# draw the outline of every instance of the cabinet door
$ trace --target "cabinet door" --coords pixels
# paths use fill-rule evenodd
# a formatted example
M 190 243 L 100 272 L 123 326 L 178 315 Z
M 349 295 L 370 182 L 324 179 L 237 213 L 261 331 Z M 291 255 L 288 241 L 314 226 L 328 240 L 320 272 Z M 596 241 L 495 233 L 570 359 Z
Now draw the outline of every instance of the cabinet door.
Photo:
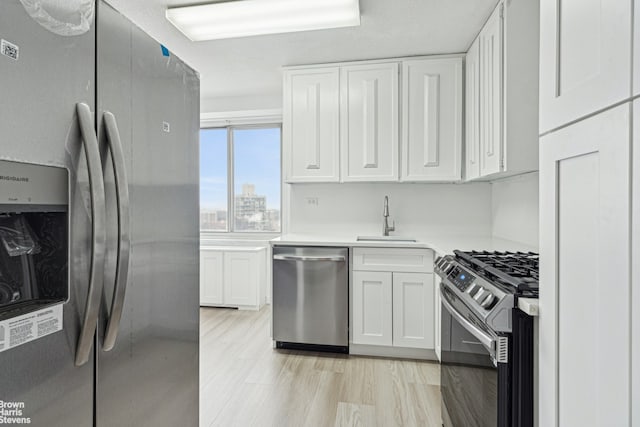
M 343 181 L 398 181 L 398 63 L 383 63 L 341 67 L 341 161 Z
M 375 271 L 420 272 L 428 273 L 433 272 L 433 266 L 434 252 L 429 249 L 401 248 L 353 248 L 353 255 L 352 264 L 354 270 L 369 271 Z
M 500 172 L 502 167 L 503 135 L 503 45 L 503 20 L 502 16 L 503 4 L 501 3 L 492 14 L 479 35 L 480 51 L 480 144 L 481 149 L 480 158 L 480 175 L 484 176 Z
M 434 349 L 435 321 L 434 293 L 433 274 L 417 273 L 393 273 L 393 346 Z
M 630 304 L 631 293 L 629 272 L 630 266 L 630 171 L 629 104 L 618 107 L 545 136 L 541 139 L 540 209 L 541 221 L 540 270 L 539 397 L 539 425 L 552 427 L 571 426 L 615 426 L 630 425 Z
M 640 146 L 640 100 L 635 100 L 633 106 L 633 162 L 632 166 L 633 170 L 633 179 L 632 186 L 633 190 L 632 199 L 632 254 L 631 258 L 632 262 L 632 289 L 640 290 L 640 172 L 640 149 L 636 149 Z M 632 420 L 631 425 L 635 426 L 640 425 L 640 368 L 640 324 L 640 291 L 632 292 L 632 299 L 631 304 L 633 308 L 632 315 L 632 352 L 633 358 L 631 363 L 632 369 Z
M 634 49 L 633 56 L 633 88 L 632 92 L 634 96 L 640 95 L 640 0 L 634 0 L 633 5 L 634 14 L 633 33 L 633 45 Z
M 631 46 L 631 26 L 632 0 L 587 0 L 573 1 L 547 0 L 541 1 L 540 22 L 540 133 L 546 132 L 627 98 L 630 94 Z
M 285 180 L 289 182 L 339 182 L 339 75 L 338 68 L 320 68 L 304 70 L 286 70 L 284 74 L 283 139 L 283 149 Z
M 392 346 L 392 272 L 370 272 L 354 271 L 353 276 L 353 334 L 352 338 L 354 344 Z
M 219 304 L 224 304 L 223 291 L 223 263 L 224 253 L 220 251 L 200 250 L 200 301 L 202 305 Z
M 480 40 L 478 37 L 471 46 L 466 56 L 466 61 L 465 80 L 466 84 L 465 123 L 465 151 L 466 155 L 465 174 L 465 180 L 471 180 L 480 177 L 480 162 L 479 158 L 480 152 L 480 69 L 479 52 Z
M 403 62 L 403 93 L 402 160 L 401 181 L 457 181 L 461 179 L 462 113 L 462 58 L 450 58 L 448 59 L 428 59 L 407 61 Z
M 440 287 L 440 281 L 438 277 L 434 276 L 435 281 L 434 286 L 434 297 L 435 319 L 435 337 L 434 342 L 435 352 L 437 357 L 439 361 L 442 361 L 441 356 L 442 339 L 441 338 L 442 335 L 441 330 L 441 299 L 439 285 Z
M 257 274 L 258 263 L 256 253 L 232 252 L 226 252 L 224 259 L 224 276 L 225 304 L 237 306 L 257 306 L 258 285 Z

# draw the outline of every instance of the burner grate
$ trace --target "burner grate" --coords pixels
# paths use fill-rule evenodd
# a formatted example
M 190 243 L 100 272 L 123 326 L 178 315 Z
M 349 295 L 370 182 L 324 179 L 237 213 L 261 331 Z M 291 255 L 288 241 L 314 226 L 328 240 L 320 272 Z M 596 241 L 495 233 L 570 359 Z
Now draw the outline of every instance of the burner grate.
M 539 254 L 531 252 L 499 252 L 477 251 L 454 251 L 458 259 L 462 260 L 477 273 L 484 275 L 486 279 L 504 285 L 514 287 L 524 295 L 537 296 L 538 292 L 539 272 Z

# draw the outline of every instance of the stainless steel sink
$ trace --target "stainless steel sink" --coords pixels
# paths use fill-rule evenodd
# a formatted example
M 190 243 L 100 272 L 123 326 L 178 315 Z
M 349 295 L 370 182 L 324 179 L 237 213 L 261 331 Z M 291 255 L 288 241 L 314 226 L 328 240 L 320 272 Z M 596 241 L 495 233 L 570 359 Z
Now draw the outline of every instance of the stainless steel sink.
M 414 239 L 400 236 L 357 236 L 357 241 L 380 241 L 403 242 L 415 242 L 418 240 Z

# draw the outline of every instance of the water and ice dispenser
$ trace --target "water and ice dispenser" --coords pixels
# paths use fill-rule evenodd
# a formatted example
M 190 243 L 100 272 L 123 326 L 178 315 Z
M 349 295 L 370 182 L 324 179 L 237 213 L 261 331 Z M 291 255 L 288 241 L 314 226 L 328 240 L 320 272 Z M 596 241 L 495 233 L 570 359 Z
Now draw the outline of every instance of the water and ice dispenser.
M 0 321 L 67 301 L 69 294 L 69 181 L 67 169 L 58 167 L 0 160 Z

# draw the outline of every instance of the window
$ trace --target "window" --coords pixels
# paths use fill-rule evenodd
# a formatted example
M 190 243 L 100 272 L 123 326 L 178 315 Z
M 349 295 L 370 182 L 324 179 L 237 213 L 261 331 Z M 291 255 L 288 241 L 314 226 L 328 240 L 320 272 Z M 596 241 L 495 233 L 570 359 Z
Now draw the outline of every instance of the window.
M 227 177 L 228 171 L 227 164 L 228 160 L 227 151 L 227 129 L 202 129 L 200 134 L 200 230 L 217 231 L 227 231 L 228 195 Z
M 235 127 L 202 129 L 200 136 L 200 231 L 221 232 L 280 232 L 281 186 L 281 130 L 279 126 Z

